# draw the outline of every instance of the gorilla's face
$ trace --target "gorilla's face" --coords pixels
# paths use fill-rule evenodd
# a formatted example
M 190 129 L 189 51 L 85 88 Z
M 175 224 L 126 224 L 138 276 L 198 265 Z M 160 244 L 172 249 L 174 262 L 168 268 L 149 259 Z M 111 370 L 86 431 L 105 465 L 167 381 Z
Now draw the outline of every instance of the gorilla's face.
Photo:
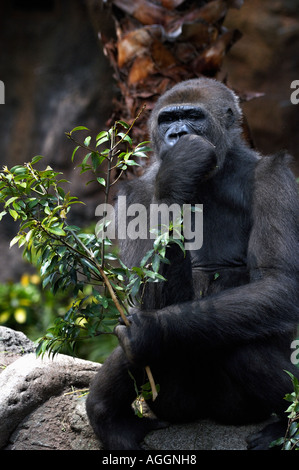
M 233 142 L 234 138 L 234 132 L 240 134 L 240 125 L 241 111 L 238 103 L 238 99 L 233 92 L 224 85 L 214 80 L 202 78 L 191 80 L 178 84 L 162 96 L 158 101 L 150 119 L 150 130 L 152 143 L 157 156 L 161 154 L 162 149 L 168 148 L 174 146 L 182 136 L 189 135 L 196 135 L 204 138 L 210 142 L 216 149 L 217 156 L 220 164 L 223 160 L 228 149 Z
M 174 146 L 183 135 L 191 134 L 203 136 L 207 133 L 208 121 L 207 113 L 200 107 L 188 105 L 180 105 L 176 106 L 167 106 L 161 110 L 158 116 L 158 125 L 159 133 L 164 142 L 168 146 Z

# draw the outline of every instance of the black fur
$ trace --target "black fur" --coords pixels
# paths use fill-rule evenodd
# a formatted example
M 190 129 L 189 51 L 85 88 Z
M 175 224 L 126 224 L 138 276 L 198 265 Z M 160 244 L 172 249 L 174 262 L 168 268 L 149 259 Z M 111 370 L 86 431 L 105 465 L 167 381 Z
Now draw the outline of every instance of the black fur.
M 288 166 L 288 157 L 284 155 L 261 157 L 246 145 L 241 136 L 241 113 L 236 96 L 225 86 L 211 79 L 197 79 L 179 84 L 160 98 L 150 118 L 150 131 L 156 157 L 154 164 L 142 178 L 127 184 L 124 190 L 129 203 L 138 202 L 148 206 L 151 202 L 203 203 L 203 248 L 184 255 L 176 245 L 167 251 L 171 263 L 162 269 L 167 282 L 149 285 L 141 308 L 131 315 L 131 327 L 117 326 L 116 331 L 121 344 L 102 366 L 91 388 L 87 403 L 88 416 L 97 435 L 108 449 L 135 449 L 150 429 L 160 426 L 158 422 L 135 418 L 130 405 L 136 394 L 128 369 L 132 372 L 139 386 L 145 378 L 143 366 L 149 365 L 160 390 L 157 400 L 148 404 L 160 420 L 179 422 L 207 417 L 226 423 L 246 423 L 266 419 L 273 411 L 282 417 L 287 403 L 282 399 L 292 386 L 284 368 L 298 376 L 297 369 L 290 362 L 290 346 L 299 318 L 299 249 L 299 208 L 296 181 Z M 125 262 L 135 266 L 152 246 L 152 240 L 125 240 L 121 246 Z M 268 430 L 251 443 L 252 448 L 264 448 L 278 436 Z

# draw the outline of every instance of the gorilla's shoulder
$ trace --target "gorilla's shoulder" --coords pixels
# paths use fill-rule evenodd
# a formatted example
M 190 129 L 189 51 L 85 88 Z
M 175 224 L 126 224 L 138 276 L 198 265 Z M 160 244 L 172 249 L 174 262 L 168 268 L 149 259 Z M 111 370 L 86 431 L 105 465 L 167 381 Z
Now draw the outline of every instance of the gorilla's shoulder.
M 285 198 L 288 194 L 289 198 L 297 203 L 298 197 L 298 185 L 294 174 L 291 167 L 293 160 L 292 156 L 283 151 L 267 156 L 261 157 L 256 166 L 254 180 L 255 178 L 255 189 L 259 188 L 258 194 L 266 192 L 277 201 L 277 198 Z
M 288 169 L 293 161 L 293 157 L 285 151 L 282 151 L 277 153 L 270 155 L 260 157 L 257 163 L 256 170 L 257 175 L 268 175 L 274 172 L 275 173 L 280 171 L 284 169 Z

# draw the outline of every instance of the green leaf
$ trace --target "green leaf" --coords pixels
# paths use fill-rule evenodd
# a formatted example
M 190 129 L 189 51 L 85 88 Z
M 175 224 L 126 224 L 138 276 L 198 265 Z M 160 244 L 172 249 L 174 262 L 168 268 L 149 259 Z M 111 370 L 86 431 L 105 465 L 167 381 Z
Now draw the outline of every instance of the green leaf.
M 129 166 L 140 166 L 140 164 L 139 164 L 133 160 L 126 160 L 126 164 Z
M 10 247 L 11 247 L 19 241 L 23 236 L 22 235 L 18 235 L 16 236 L 12 239 L 10 243 Z
M 42 287 L 44 288 L 49 284 L 51 284 L 53 279 L 55 275 L 56 274 L 52 273 L 51 274 L 44 278 L 42 282 Z
M 284 446 L 284 450 L 290 450 L 291 448 L 292 443 L 291 440 L 287 440 Z
M 14 196 L 14 197 L 9 198 L 6 202 L 4 207 L 6 208 L 6 207 L 18 199 L 20 198 L 18 196 Z
M 34 229 L 32 229 L 27 233 L 25 238 L 27 243 L 29 243 L 31 237 L 34 232 Z
M 156 281 L 160 280 L 161 281 L 166 281 L 166 280 L 161 274 L 154 272 L 153 272 L 149 270 L 145 270 L 145 274 L 148 278 L 153 280 Z
M 130 136 L 126 134 L 122 133 L 119 133 L 118 136 L 121 137 L 122 140 L 127 142 L 131 145 L 129 146 L 132 146 L 132 140 Z
M 109 138 L 109 134 L 106 132 L 104 132 L 104 135 L 100 138 L 98 138 L 98 135 L 96 141 L 97 139 L 96 147 L 97 147 L 104 143 L 109 141 L 110 140 Z M 99 135 L 102 134 L 101 132 Z
M 148 251 L 142 259 L 139 266 L 144 267 L 149 259 L 153 254 L 154 253 L 154 249 L 152 249 Z
M 275 446 L 279 446 L 283 445 L 284 441 L 284 437 L 283 439 L 282 437 L 272 442 L 271 443 L 269 446 L 271 448 Z
M 38 206 L 39 200 L 36 198 L 30 198 L 28 205 L 28 207 L 31 211 L 37 204 Z
M 81 146 L 76 146 L 72 154 L 71 159 L 72 163 L 74 161 L 74 157 L 77 151 L 80 147 Z
M 292 422 L 289 428 L 289 436 L 294 436 L 298 430 L 298 428 L 299 424 L 296 422 Z
M 82 265 L 83 264 L 97 274 L 100 275 L 100 273 L 93 263 L 87 259 L 86 258 L 82 258 L 81 261 Z
M 31 162 L 32 164 L 36 164 L 38 162 L 45 157 L 42 157 L 44 156 L 38 155 L 34 157 Z
M 12 167 L 10 171 L 12 171 L 10 172 L 16 175 L 23 175 L 27 174 L 27 168 L 24 168 L 26 167 L 19 165 L 15 165 L 17 166 Z
M 86 137 L 84 141 L 84 144 L 87 148 L 89 145 L 91 140 L 91 136 L 87 136 L 89 137 Z
M 98 183 L 104 186 L 106 186 L 106 182 L 104 178 L 102 177 L 98 177 L 97 179 Z
M 66 234 L 66 232 L 60 227 L 47 227 L 46 230 L 51 233 L 58 236 L 65 236 Z
M 140 151 L 136 152 L 133 152 L 133 156 L 135 157 L 142 158 L 148 158 L 146 154 Z
M 17 220 L 19 216 L 18 215 L 18 214 L 15 210 L 11 209 L 9 209 L 9 212 L 11 216 L 12 216 L 15 221 Z
M 0 222 L 2 220 L 3 216 L 4 216 L 8 213 L 6 211 L 2 211 L 0 214 Z
M 120 120 L 116 122 L 116 124 L 120 124 L 122 126 L 126 129 L 129 129 L 130 127 L 130 125 L 124 121 Z
M 70 135 L 71 134 L 76 131 L 81 130 L 89 130 L 87 127 L 83 126 L 78 126 L 76 127 L 70 131 Z
M 132 296 L 133 297 L 135 297 L 138 293 L 141 285 L 141 281 L 140 278 L 137 277 L 134 281 L 130 286 L 130 292 Z
M 96 136 L 96 140 L 98 140 L 104 137 L 106 137 L 108 141 L 109 137 L 109 135 L 107 131 L 102 131 Z
M 152 266 L 154 271 L 157 272 L 158 272 L 160 265 L 160 256 L 157 254 L 155 254 L 155 255 L 152 262 Z
M 96 171 L 99 165 L 103 162 L 104 158 L 105 157 L 101 157 L 98 153 L 94 152 L 91 154 L 92 166 L 94 171 Z

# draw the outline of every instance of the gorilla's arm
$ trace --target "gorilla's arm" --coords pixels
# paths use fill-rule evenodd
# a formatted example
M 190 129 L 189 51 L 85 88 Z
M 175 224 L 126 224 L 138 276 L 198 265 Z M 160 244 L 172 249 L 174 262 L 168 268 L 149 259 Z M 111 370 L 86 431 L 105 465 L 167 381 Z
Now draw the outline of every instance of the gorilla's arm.
M 192 203 L 195 192 L 195 188 L 203 181 L 210 177 L 217 165 L 217 159 L 214 146 L 208 140 L 196 135 L 186 135 L 181 137 L 177 143 L 172 147 L 167 146 L 160 154 L 161 162 L 157 175 L 155 185 L 155 197 L 160 202 L 184 204 Z
M 192 199 L 196 193 L 196 189 L 200 182 L 208 179 L 213 173 L 217 165 L 217 159 L 214 146 L 207 140 L 201 137 L 194 135 L 187 135 L 180 138 L 178 142 L 172 147 L 165 147 L 160 153 L 159 158 L 142 177 L 126 183 L 120 191 L 119 195 L 125 195 L 127 207 L 136 202 L 146 207 L 148 218 L 150 214 L 149 208 L 152 203 L 157 204 L 163 203 L 170 204 L 176 203 L 180 205 L 194 202 Z M 119 240 L 119 244 L 121 249 L 123 260 L 129 267 L 138 266 L 143 257 L 153 246 L 153 241 L 148 233 L 147 239 L 136 239 L 133 244 L 130 240 Z M 189 257 L 187 252 L 185 259 L 180 261 L 189 264 Z M 147 224 L 148 231 L 151 227 L 149 218 Z
M 263 158 L 258 164 L 256 170 L 252 214 L 253 221 L 248 250 L 248 266 L 251 277 L 250 284 L 226 290 L 214 295 L 198 301 L 189 301 L 152 312 L 139 312 L 131 316 L 131 328 L 121 326 L 117 327 L 116 332 L 129 359 L 143 366 L 158 359 L 161 354 L 189 347 L 190 351 L 201 350 L 253 341 L 291 330 L 299 320 L 299 294 L 297 289 L 298 279 L 299 254 L 298 249 L 299 233 L 298 222 L 299 212 L 296 182 L 281 156 Z

